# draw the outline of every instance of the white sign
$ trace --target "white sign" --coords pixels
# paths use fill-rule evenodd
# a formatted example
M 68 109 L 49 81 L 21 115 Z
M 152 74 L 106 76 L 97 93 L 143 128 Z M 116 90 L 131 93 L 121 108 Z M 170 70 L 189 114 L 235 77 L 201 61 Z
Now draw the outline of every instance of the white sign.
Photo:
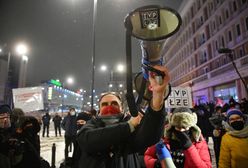
M 16 108 L 20 108 L 25 112 L 35 111 L 39 110 L 44 109 L 44 106 L 42 92 L 42 87 L 29 87 L 27 88 L 22 88 L 12 89 L 13 93 L 13 97 L 14 107 Z
M 193 107 L 192 102 L 191 88 L 189 87 L 172 87 L 172 88 L 171 92 L 169 96 L 165 102 L 165 107 L 170 108 L 186 107 L 191 108 Z

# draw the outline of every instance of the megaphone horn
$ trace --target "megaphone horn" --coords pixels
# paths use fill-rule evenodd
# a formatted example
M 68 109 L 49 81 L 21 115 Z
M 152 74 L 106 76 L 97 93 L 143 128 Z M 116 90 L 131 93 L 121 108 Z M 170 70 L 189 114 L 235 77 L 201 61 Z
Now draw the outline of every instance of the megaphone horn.
M 163 58 L 162 54 L 165 42 L 165 39 L 171 36 L 177 32 L 182 24 L 182 20 L 179 14 L 174 10 L 168 7 L 163 7 L 151 5 L 139 8 L 128 14 L 125 19 L 126 35 L 127 67 L 129 70 L 127 74 L 127 94 L 131 100 L 133 96 L 130 96 L 132 87 L 130 83 L 130 79 L 132 66 L 130 66 L 131 62 L 131 40 L 129 36 L 132 36 L 140 40 L 140 44 L 142 53 L 142 73 L 136 76 L 134 81 L 136 90 L 140 96 L 147 100 L 151 99 L 151 92 L 147 86 L 149 85 L 148 80 L 148 71 L 153 71 L 158 77 L 158 81 L 162 79 L 164 74 L 160 71 L 153 68 L 152 65 L 163 65 Z M 170 94 L 166 93 L 165 98 Z M 127 103 L 131 104 L 131 101 Z M 146 82 L 143 81 L 146 80 Z

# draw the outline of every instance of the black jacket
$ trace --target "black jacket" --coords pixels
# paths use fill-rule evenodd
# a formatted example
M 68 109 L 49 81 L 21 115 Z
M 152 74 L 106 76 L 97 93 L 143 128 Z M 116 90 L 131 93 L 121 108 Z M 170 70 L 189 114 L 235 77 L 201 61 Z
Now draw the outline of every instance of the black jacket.
M 140 124 L 138 128 L 136 128 L 134 132 L 131 133 L 130 128 L 128 123 L 124 121 L 116 124 L 105 126 L 105 124 L 98 118 L 90 120 L 86 125 L 82 127 L 78 134 L 77 140 L 81 154 L 80 159 L 78 159 L 78 168 L 139 168 L 140 166 L 138 159 L 138 152 L 158 142 L 162 135 L 164 126 L 165 116 L 164 108 L 159 112 L 155 112 L 149 107 Z
M 65 132 L 65 136 L 76 136 L 77 132 L 77 126 L 76 115 L 69 115 L 65 116 L 63 120 L 61 126 L 63 130 L 64 128 Z

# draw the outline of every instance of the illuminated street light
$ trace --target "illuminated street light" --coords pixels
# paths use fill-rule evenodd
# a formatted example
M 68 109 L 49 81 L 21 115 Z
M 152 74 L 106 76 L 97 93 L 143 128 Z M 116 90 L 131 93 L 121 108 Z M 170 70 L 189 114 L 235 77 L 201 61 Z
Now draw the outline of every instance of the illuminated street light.
M 28 57 L 25 55 L 23 55 L 22 58 L 23 61 L 28 61 Z
M 66 82 L 62 82 L 63 93 L 62 100 L 62 110 L 61 108 L 62 112 L 62 116 L 63 116 L 65 101 L 64 103 L 65 99 L 66 97 L 67 99 L 67 95 L 65 94 L 64 93 L 66 89 L 65 88 L 65 84 L 67 84 L 72 85 L 74 82 L 74 78 L 73 77 L 69 77 L 64 81 Z M 61 81 L 58 79 L 56 79 L 56 81 Z
M 19 55 L 22 57 L 22 60 L 20 64 L 19 77 L 18 83 L 18 87 L 24 87 L 26 86 L 26 82 L 27 68 L 28 56 L 24 55 L 27 54 L 28 50 L 26 45 L 22 43 L 18 44 L 16 47 L 16 51 L 18 54 Z
M 16 48 L 17 53 L 21 55 L 22 55 L 26 54 L 28 50 L 26 45 L 24 44 L 18 44 Z
M 68 77 L 67 80 L 68 85 L 69 84 L 73 84 L 74 82 L 74 78 L 72 77 Z
M 107 66 L 106 65 L 102 65 L 100 68 L 101 71 L 106 71 L 107 70 Z
M 125 68 L 123 64 L 118 64 L 117 67 L 117 71 L 122 72 L 123 72 Z

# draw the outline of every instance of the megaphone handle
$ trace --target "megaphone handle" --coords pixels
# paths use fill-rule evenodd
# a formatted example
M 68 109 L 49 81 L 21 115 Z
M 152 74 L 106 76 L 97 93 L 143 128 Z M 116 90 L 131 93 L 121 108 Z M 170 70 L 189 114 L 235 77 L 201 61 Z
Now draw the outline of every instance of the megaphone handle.
M 142 67 L 149 71 L 153 72 L 157 74 L 155 77 L 155 80 L 161 85 L 163 83 L 163 79 L 165 75 L 165 73 L 150 66 L 150 65 L 144 63 L 143 62 Z

